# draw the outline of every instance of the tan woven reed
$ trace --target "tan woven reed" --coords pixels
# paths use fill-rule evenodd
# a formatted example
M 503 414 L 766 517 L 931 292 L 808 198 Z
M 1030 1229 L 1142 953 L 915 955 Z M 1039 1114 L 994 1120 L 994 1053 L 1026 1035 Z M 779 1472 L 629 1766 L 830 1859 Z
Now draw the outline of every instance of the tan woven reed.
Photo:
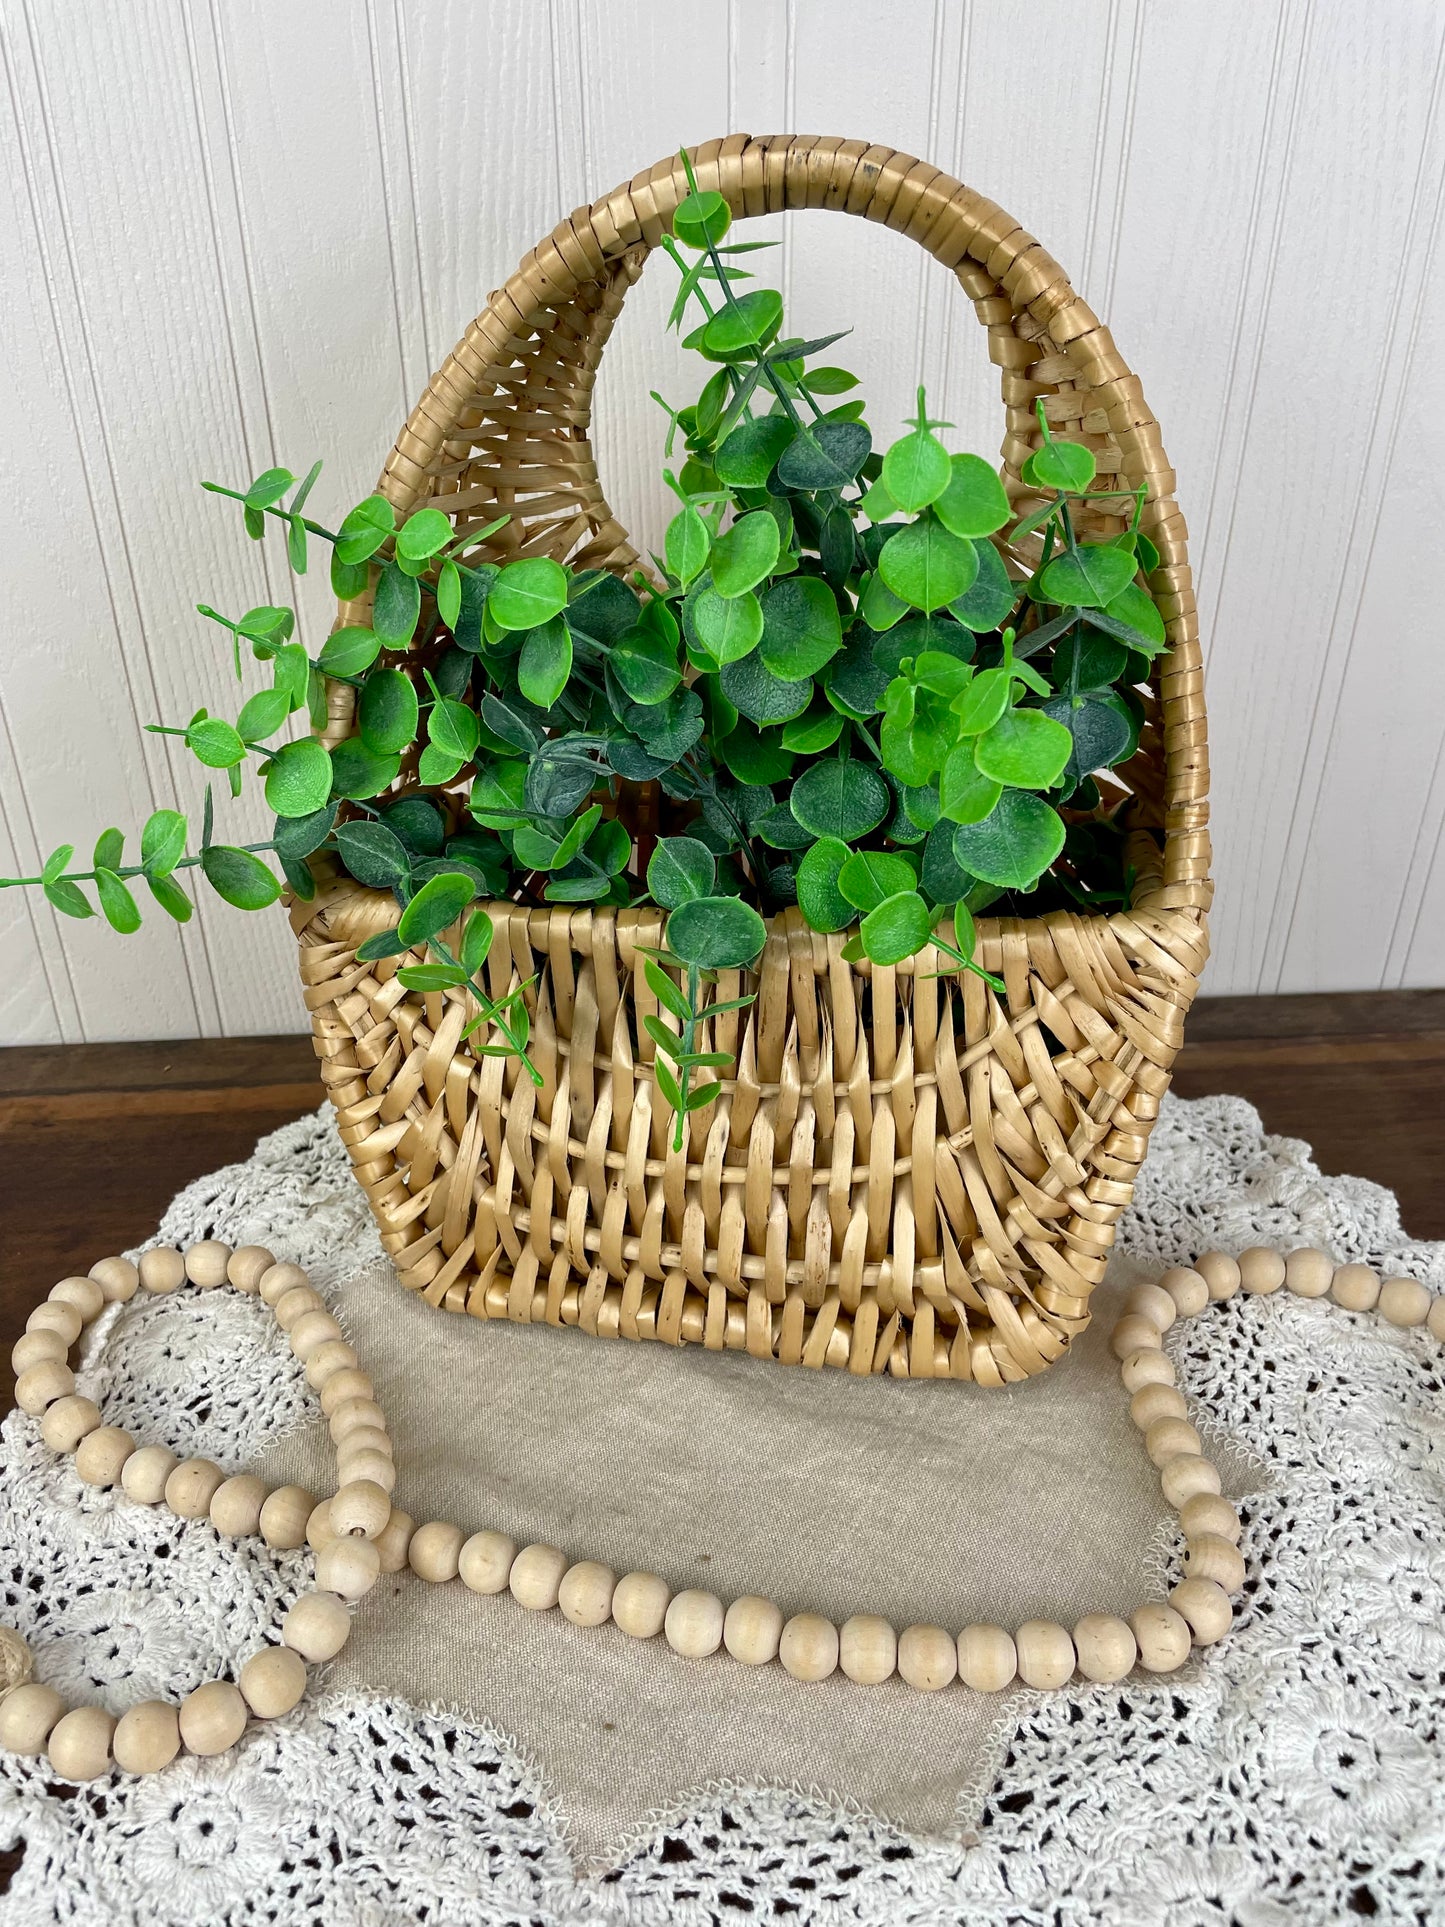
M 1000 1385 L 1042 1370 L 1083 1326 L 1170 1075 L 1208 945 L 1207 737 L 1195 606 L 1173 476 L 1140 388 L 1102 325 L 1046 252 L 995 205 L 923 162 L 854 140 L 734 135 L 692 153 L 699 187 L 720 189 L 739 216 L 807 206 L 860 214 L 906 234 L 954 272 L 985 327 L 1007 414 L 1002 475 L 1013 500 L 1028 505 L 1019 469 L 1039 438 L 1032 404 L 1095 452 L 1103 486 L 1148 486 L 1143 524 L 1162 556 L 1151 583 L 1172 647 L 1157 663 L 1139 753 L 1122 770 L 1136 886 L 1127 912 L 980 921 L 980 960 L 1008 985 L 1001 1001 L 974 976 L 942 976 L 932 948 L 894 969 L 842 962 L 843 937 L 812 934 L 795 909 L 776 917 L 757 973 L 722 973 L 719 997 L 757 989 L 754 1008 L 722 1018 L 705 1047 L 736 1052 L 736 1072 L 675 1154 L 642 1015 L 659 1012 L 642 975 L 641 947 L 661 940 L 659 911 L 490 905 L 498 929 L 488 968 L 495 995 L 530 977 L 538 1090 L 511 1060 L 475 1057 L 458 1039 L 474 1007 L 458 993 L 407 994 L 391 961 L 358 965 L 355 946 L 396 919 L 393 901 L 320 864 L 316 900 L 292 906 L 306 998 L 341 1133 L 403 1283 L 448 1310 L 738 1350 L 784 1362 Z M 378 483 L 401 513 L 432 502 L 466 530 L 509 512 L 507 529 L 468 560 L 539 554 L 622 570 L 638 560 L 601 491 L 588 434 L 594 373 L 623 300 L 688 187 L 673 157 L 560 224 L 495 295 L 426 389 Z M 353 691 L 332 685 L 326 741 L 351 732 Z M 1100 509 L 1083 518 L 1092 531 L 1123 526 Z M 342 606 L 341 621 L 367 621 L 365 600 Z

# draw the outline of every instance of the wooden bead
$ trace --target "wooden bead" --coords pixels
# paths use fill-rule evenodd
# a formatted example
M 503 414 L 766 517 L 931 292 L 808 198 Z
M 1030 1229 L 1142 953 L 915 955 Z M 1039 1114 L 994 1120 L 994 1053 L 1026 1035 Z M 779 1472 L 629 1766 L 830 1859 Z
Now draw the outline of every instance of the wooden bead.
M 1336 1303 L 1349 1310 L 1359 1312 L 1371 1310 L 1378 1301 L 1381 1287 L 1379 1278 L 1371 1268 L 1363 1264 L 1348 1264 L 1335 1268 L 1329 1294 Z
M 392 1453 L 391 1441 L 383 1425 L 371 1424 L 357 1424 L 338 1446 L 338 1459 L 364 1451 L 374 1451 L 389 1458 Z
M 318 1590 L 333 1592 L 348 1600 L 360 1599 L 374 1586 L 380 1570 L 380 1560 L 375 1544 L 364 1539 L 347 1537 L 337 1539 L 322 1548 L 316 1555 L 316 1584 Z
M 1317 1248 L 1301 1248 L 1290 1253 L 1285 1260 L 1285 1286 L 1294 1295 L 1311 1299 L 1324 1296 L 1330 1289 L 1335 1269 L 1334 1261 L 1329 1254 Z
M 959 1678 L 972 1690 L 982 1692 L 999 1691 L 1011 1684 L 1017 1675 L 1017 1653 L 1014 1638 L 1004 1629 L 994 1624 L 982 1623 L 967 1626 L 959 1633 L 957 1642 Z
M 1174 1672 L 1188 1657 L 1193 1643 L 1189 1624 L 1177 1610 L 1162 1602 L 1151 1602 L 1139 1607 L 1131 1616 L 1131 1627 L 1136 1640 L 1140 1667 L 1151 1673 Z
M 298 1285 L 305 1285 L 309 1283 L 306 1273 L 297 1265 L 286 1261 L 274 1265 L 262 1274 L 258 1282 L 257 1291 L 263 1302 L 274 1309 L 286 1292 Z
M 781 1609 L 771 1600 L 759 1595 L 743 1595 L 732 1601 L 724 1615 L 723 1640 L 728 1652 L 743 1664 L 754 1666 L 765 1664 L 777 1657 L 784 1621 Z
M 1116 1615 L 1096 1613 L 1084 1616 L 1074 1627 L 1073 1638 L 1079 1672 L 1087 1679 L 1097 1683 L 1114 1683 L 1124 1678 L 1133 1668 L 1137 1655 L 1136 1638 L 1128 1622 Z
M 1161 1333 L 1168 1331 L 1175 1321 L 1178 1314 L 1174 1300 L 1162 1287 L 1150 1282 L 1141 1282 L 1132 1288 L 1125 1300 L 1124 1312 L 1144 1316 Z
M 445 1583 L 458 1576 L 461 1550 L 464 1540 L 460 1527 L 445 1521 L 432 1521 L 417 1527 L 411 1537 L 408 1550 L 408 1561 L 412 1571 L 429 1583 Z
M 321 1345 L 344 1337 L 341 1327 L 330 1313 L 323 1310 L 308 1310 L 295 1320 L 289 1331 L 290 1346 L 294 1355 L 304 1364 Z
M 839 1629 L 839 1665 L 846 1676 L 858 1683 L 868 1685 L 879 1684 L 891 1677 L 896 1669 L 898 1641 L 896 1631 L 889 1620 L 877 1614 L 852 1615 Z
M 316 1503 L 313 1495 L 297 1485 L 288 1485 L 274 1490 L 262 1505 L 258 1520 L 260 1535 L 268 1546 L 280 1550 L 295 1550 L 305 1543 L 307 1523 Z
M 13 1689 L 0 1700 L 0 1748 L 19 1756 L 35 1757 L 44 1752 L 50 1733 L 66 1711 L 63 1699 L 53 1688 L 37 1682 L 29 1682 Z
M 247 1722 L 247 1706 L 238 1688 L 229 1681 L 211 1681 L 193 1690 L 180 1705 L 178 1723 L 181 1740 L 192 1754 L 203 1757 L 219 1755 L 239 1741 Z
M 1121 1378 L 1126 1390 L 1132 1393 L 1149 1384 L 1173 1385 L 1177 1376 L 1171 1359 L 1162 1350 L 1142 1349 L 1131 1353 L 1121 1362 Z
M 76 1343 L 83 1325 L 79 1312 L 74 1306 L 61 1302 L 46 1300 L 32 1309 L 26 1320 L 26 1332 L 44 1331 L 56 1332 L 63 1340 L 67 1351 Z
M 603 1624 L 609 1617 L 616 1576 L 610 1568 L 596 1561 L 583 1561 L 570 1566 L 564 1574 L 559 1587 L 557 1603 L 563 1615 L 570 1623 L 582 1627 L 592 1627 Z
M 1157 1383 L 1142 1386 L 1133 1396 L 1130 1402 L 1130 1417 L 1137 1428 L 1146 1432 L 1153 1423 L 1162 1418 L 1183 1418 L 1187 1410 L 1186 1400 L 1176 1387 Z
M 338 1535 L 355 1534 L 370 1540 L 377 1540 L 390 1519 L 392 1509 L 389 1493 L 370 1480 L 346 1482 L 331 1500 L 331 1523 Z
M 1161 1335 L 1156 1325 L 1139 1313 L 1125 1313 L 1115 1326 L 1111 1341 L 1111 1346 L 1114 1356 L 1122 1361 L 1134 1351 L 1144 1349 L 1160 1349 Z
M 374 1542 L 377 1546 L 382 1574 L 393 1574 L 407 1569 L 409 1562 L 409 1547 L 416 1523 L 412 1516 L 392 1505 L 386 1524 Z
M 176 1516 L 186 1519 L 200 1519 L 208 1516 L 211 1501 L 227 1475 L 209 1459 L 197 1458 L 181 1461 L 167 1478 L 164 1497 L 167 1505 Z
M 495 1531 L 480 1531 L 467 1539 L 458 1556 L 459 1576 L 468 1589 L 483 1595 L 497 1595 L 507 1589 L 512 1566 L 518 1554 L 516 1542 L 505 1534 Z
M 952 1682 L 957 1672 L 957 1647 L 955 1638 L 940 1626 L 916 1623 L 907 1627 L 899 1635 L 897 1664 L 898 1672 L 905 1682 L 917 1690 L 931 1692 L 940 1690 Z
M 141 1504 L 157 1505 L 163 1501 L 169 1476 L 179 1463 L 177 1455 L 161 1445 L 147 1445 L 139 1448 L 127 1459 L 121 1474 L 121 1488 L 129 1498 Z
M 547 1611 L 557 1604 L 561 1581 L 567 1569 L 568 1562 L 565 1554 L 554 1546 L 544 1543 L 535 1543 L 522 1548 L 513 1562 L 509 1576 L 509 1590 L 518 1603 L 531 1611 Z
M 318 1392 L 329 1378 L 342 1371 L 356 1368 L 358 1360 L 355 1350 L 346 1340 L 338 1338 L 325 1342 L 314 1350 L 305 1362 L 305 1374 L 309 1385 Z
M 15 1400 L 20 1409 L 29 1415 L 38 1417 L 54 1402 L 73 1393 L 76 1381 L 73 1373 L 65 1363 L 51 1359 L 34 1365 L 19 1375 L 15 1387 Z
M 59 1453 L 72 1453 L 83 1438 L 101 1426 L 101 1413 L 93 1401 L 81 1395 L 72 1393 L 59 1399 L 48 1407 L 40 1421 L 41 1436 L 48 1447 Z
M 1242 1588 L 1246 1574 L 1245 1562 L 1237 1546 L 1225 1537 L 1208 1534 L 1188 1538 L 1184 1563 L 1185 1577 L 1212 1580 L 1227 1593 L 1234 1594 Z
M 778 1657 L 785 1670 L 793 1677 L 802 1681 L 815 1682 L 828 1678 L 837 1670 L 840 1647 L 839 1630 L 829 1619 L 814 1613 L 801 1613 L 790 1618 L 783 1627 L 779 1638 Z M 951 1663 L 953 1656 L 953 1641 L 948 1640 Z
M 1232 1621 L 1232 1610 L 1228 1594 L 1216 1583 L 1208 1579 L 1186 1578 L 1173 1588 L 1169 1595 L 1170 1604 L 1183 1616 L 1190 1626 L 1194 1643 L 1201 1645 L 1213 1643 L 1229 1631 Z
M 101 1285 L 92 1278 L 73 1276 L 58 1281 L 50 1290 L 48 1297 L 51 1302 L 73 1304 L 80 1314 L 84 1324 L 89 1324 L 99 1315 L 106 1302 Z
M 1073 1675 L 1076 1656 L 1071 1636 L 1063 1626 L 1053 1622 L 1031 1620 L 1018 1628 L 1015 1635 L 1019 1679 L 1035 1689 L 1053 1689 L 1063 1686 Z
M 245 1294 L 252 1295 L 257 1292 L 261 1278 L 276 1262 L 272 1253 L 264 1247 L 256 1245 L 245 1245 L 232 1252 L 226 1266 L 227 1281 L 234 1287 Z
M 102 1426 L 81 1441 L 76 1451 L 75 1464 L 77 1475 L 85 1483 L 100 1488 L 113 1487 L 120 1478 L 127 1462 L 135 1450 L 135 1443 L 131 1435 L 122 1428 Z
M 1161 1487 L 1167 1502 L 1177 1510 L 1189 1499 L 1200 1493 L 1218 1493 L 1222 1487 L 1219 1472 L 1212 1462 L 1196 1454 L 1183 1454 L 1168 1461 L 1161 1469 Z
M 1237 1512 L 1227 1500 L 1215 1493 L 1201 1492 L 1188 1499 L 1179 1509 L 1180 1523 L 1187 1537 L 1193 1538 L 1208 1535 L 1218 1536 L 1233 1544 L 1238 1544 L 1242 1529 Z
M 235 1538 L 249 1536 L 258 1532 L 262 1513 L 270 1492 L 265 1482 L 255 1475 L 243 1474 L 226 1479 L 217 1487 L 210 1501 L 209 1514 L 212 1524 L 223 1535 Z
M 1438 1340 L 1445 1344 L 1445 1295 L 1435 1295 L 1432 1301 L 1426 1321 L 1428 1331 Z
M 307 1518 L 305 1537 L 305 1543 L 315 1552 L 319 1553 L 323 1548 L 336 1542 L 339 1536 L 332 1523 L 330 1499 L 315 1503 Z
M 374 1400 L 375 1392 L 372 1380 L 366 1372 L 358 1369 L 336 1374 L 321 1388 L 320 1401 L 323 1413 L 330 1419 L 341 1405 L 352 1399 Z
M 1205 1280 L 1211 1302 L 1222 1302 L 1232 1297 L 1240 1290 L 1241 1278 L 1239 1263 L 1232 1257 L 1217 1251 L 1210 1251 L 1196 1260 L 1194 1268 Z
M 17 1379 L 34 1366 L 49 1362 L 66 1363 L 69 1348 L 61 1334 L 50 1330 L 25 1331 L 11 1348 L 11 1365 Z
M 351 1616 L 344 1601 L 334 1592 L 313 1592 L 301 1595 L 290 1608 L 282 1622 L 281 1635 L 283 1642 L 309 1663 L 318 1664 L 329 1660 L 341 1651 L 349 1635 Z
M 185 1254 L 184 1263 L 187 1277 L 199 1287 L 209 1289 L 217 1287 L 226 1282 L 227 1267 L 231 1256 L 231 1247 L 216 1240 L 205 1240 L 189 1247 Z
M 90 1268 L 89 1276 L 99 1284 L 107 1303 L 128 1303 L 135 1295 L 139 1286 L 140 1275 L 136 1265 L 120 1256 L 110 1256 L 101 1259 Z
M 112 1764 L 111 1744 L 117 1720 L 101 1706 L 91 1704 L 78 1707 L 62 1716 L 50 1733 L 46 1750 L 51 1764 L 60 1779 L 77 1784 L 92 1781 L 107 1772 Z
M 178 1709 L 167 1701 L 147 1700 L 132 1706 L 120 1718 L 111 1739 L 111 1750 L 116 1765 L 128 1774 L 145 1775 L 160 1771 L 175 1759 L 181 1746 Z
M 1146 1430 L 1144 1440 L 1146 1450 L 1152 1462 L 1161 1468 L 1174 1458 L 1201 1451 L 1202 1442 L 1196 1428 L 1185 1419 L 1177 1417 L 1162 1417 L 1155 1420 Z
M 312 1311 L 325 1311 L 325 1305 L 319 1294 L 308 1284 L 299 1284 L 288 1289 L 274 1305 L 273 1310 L 276 1322 L 283 1331 L 289 1332 L 302 1315 Z
M 138 1265 L 140 1287 L 152 1295 L 167 1295 L 178 1289 L 185 1279 L 185 1264 L 180 1252 L 170 1247 L 156 1247 L 142 1254 Z
M 305 1693 L 307 1678 L 305 1662 L 293 1648 L 283 1645 L 269 1647 L 255 1654 L 242 1668 L 238 1681 L 240 1691 L 252 1713 L 259 1718 L 272 1719 L 284 1716 L 298 1704 Z
M 373 1399 L 353 1398 L 343 1401 L 330 1416 L 329 1429 L 334 1444 L 340 1446 L 351 1432 L 364 1428 L 386 1434 L 386 1421 L 381 1408 Z
M 1207 1282 L 1197 1270 L 1189 1267 L 1174 1267 L 1165 1272 L 1160 1280 L 1160 1286 L 1172 1299 L 1179 1317 L 1190 1317 L 1198 1314 L 1209 1303 L 1209 1290 Z
M 1241 1290 L 1250 1295 L 1265 1295 L 1275 1292 L 1283 1285 L 1285 1278 L 1285 1260 L 1278 1251 L 1267 1247 L 1250 1247 L 1240 1253 L 1237 1261 L 1240 1272 Z
M 1425 1285 L 1414 1279 L 1403 1277 L 1394 1277 L 1384 1281 L 1380 1288 L 1378 1306 L 1381 1316 L 1391 1325 L 1402 1328 L 1412 1328 L 1425 1324 L 1431 1309 L 1433 1295 Z
M 704 1658 L 717 1651 L 722 1639 L 725 1612 L 721 1601 L 715 1594 L 699 1589 L 686 1589 L 674 1596 L 666 1610 L 663 1630 L 668 1643 L 681 1657 Z
M 338 1480 L 342 1483 L 366 1482 L 375 1484 L 389 1494 L 395 1489 L 396 1471 L 390 1453 L 375 1448 L 341 1453 L 338 1457 L 337 1470 Z
M 633 1572 L 622 1576 L 613 1592 L 612 1621 L 625 1633 L 632 1637 L 642 1639 L 652 1638 L 663 1630 L 671 1595 L 667 1583 L 659 1575 L 648 1572 Z

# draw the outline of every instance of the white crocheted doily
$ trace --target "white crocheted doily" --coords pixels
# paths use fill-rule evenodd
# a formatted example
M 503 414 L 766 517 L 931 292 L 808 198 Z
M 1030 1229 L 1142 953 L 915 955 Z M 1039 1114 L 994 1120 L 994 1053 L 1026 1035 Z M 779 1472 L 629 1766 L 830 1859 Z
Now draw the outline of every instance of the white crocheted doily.
M 335 1924 L 838 1922 L 1161 1923 L 1161 1927 L 1302 1927 L 1366 1916 L 1396 1922 L 1445 1921 L 1445 1354 L 1433 1338 L 1279 1294 L 1189 1322 L 1171 1340 L 1184 1386 L 1209 1418 L 1269 1465 L 1272 1483 L 1244 1505 L 1248 1581 L 1235 1633 L 1184 1679 L 1016 1696 L 1017 1728 L 978 1824 L 961 1842 L 910 1839 L 888 1824 L 772 1789 L 719 1792 L 668 1818 L 607 1874 L 579 1879 L 565 1849 L 563 1822 L 538 1774 L 495 1731 L 359 1695 L 319 1693 L 218 1761 L 184 1760 L 155 1778 L 56 1788 L 43 1763 L 5 1758 L 0 1769 L 0 1843 L 25 1846 L 0 1922 Z M 43 1651 L 42 1674 L 66 1693 L 114 1700 L 177 1695 L 258 1647 L 309 1574 L 309 1553 L 280 1554 L 87 1490 L 39 1444 L 32 1421 L 10 1413 L 0 1494 L 0 1614 Z M 1321 1177 L 1301 1142 L 1265 1137 L 1250 1106 L 1224 1098 L 1166 1104 L 1120 1245 L 1167 1265 L 1211 1247 L 1310 1243 L 1445 1287 L 1445 1247 L 1406 1241 L 1392 1195 L 1363 1180 Z M 185 1297 L 108 1312 L 87 1337 L 86 1381 L 115 1423 L 238 1469 L 307 1409 L 304 1383 L 259 1307 L 226 1293 L 199 1309 Z M 164 1240 L 261 1241 L 308 1266 L 323 1293 L 379 1254 L 376 1236 L 325 1109 L 266 1138 L 251 1159 L 190 1186 L 166 1214 Z

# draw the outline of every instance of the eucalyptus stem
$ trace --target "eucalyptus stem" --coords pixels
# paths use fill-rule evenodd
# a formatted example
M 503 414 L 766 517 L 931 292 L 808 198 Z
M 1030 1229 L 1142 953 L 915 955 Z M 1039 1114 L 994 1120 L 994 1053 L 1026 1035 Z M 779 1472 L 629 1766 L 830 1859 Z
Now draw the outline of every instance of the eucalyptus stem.
M 0 888 L 44 886 L 45 877 L 38 875 L 33 877 L 0 878 Z M 106 873 L 123 881 L 136 877 L 147 877 L 151 874 L 144 864 L 123 867 Z M 257 854 L 276 851 L 277 846 L 273 840 L 234 846 L 250 854 Z M 81 872 L 65 870 L 62 880 L 75 882 L 96 881 L 100 871 Z M 204 854 L 179 859 L 165 874 L 169 875 L 177 870 L 195 867 L 203 863 Z
M 210 481 L 204 481 L 199 485 L 206 491 L 240 502 L 249 507 L 245 493 Z M 302 515 L 299 520 L 306 530 L 334 544 L 340 539 L 339 534 Z M 276 518 L 290 525 L 297 518 L 287 511 L 270 504 L 262 509 L 262 513 Z

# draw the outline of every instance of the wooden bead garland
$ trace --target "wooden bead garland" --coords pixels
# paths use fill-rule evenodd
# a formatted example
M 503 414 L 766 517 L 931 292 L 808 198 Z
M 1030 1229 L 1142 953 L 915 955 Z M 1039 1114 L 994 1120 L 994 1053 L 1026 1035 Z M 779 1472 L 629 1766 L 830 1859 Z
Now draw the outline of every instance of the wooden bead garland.
M 900 1677 L 917 1691 L 941 1691 L 957 1678 L 972 1691 L 997 1693 L 1017 1681 L 1037 1690 L 1056 1690 L 1076 1675 L 1109 1685 L 1131 1673 L 1167 1674 L 1227 1633 L 1245 1574 L 1240 1521 L 1192 1423 L 1161 1339 L 1178 1320 L 1242 1293 L 1324 1297 L 1407 1330 L 1423 1326 L 1445 1342 L 1445 1299 L 1409 1277 L 1383 1281 L 1363 1264 L 1334 1265 L 1321 1250 L 1212 1252 L 1131 1290 L 1111 1339 L 1133 1419 L 1186 1537 L 1181 1576 L 1165 1600 L 1146 1601 L 1129 1618 L 1089 1613 L 1072 1628 L 1032 1619 L 1012 1633 L 996 1625 L 895 1627 L 877 1614 L 856 1614 L 839 1626 L 811 1611 L 785 1617 L 771 1599 L 749 1593 L 726 1604 L 704 1589 L 673 1591 L 656 1573 L 628 1573 L 489 1530 L 470 1535 L 445 1520 L 418 1524 L 390 1502 L 396 1468 L 375 1387 L 302 1271 L 254 1245 L 235 1251 L 209 1240 L 185 1253 L 154 1249 L 135 1266 L 120 1258 L 102 1260 L 86 1279 L 65 1278 L 32 1314 L 12 1354 L 19 1400 L 52 1450 L 74 1455 L 79 1477 L 237 1537 L 256 1534 L 278 1550 L 313 1545 L 317 1583 L 284 1616 L 279 1643 L 250 1656 L 235 1681 L 207 1681 L 179 1705 L 142 1701 L 117 1720 L 96 1705 L 67 1710 L 58 1693 L 30 1677 L 29 1651 L 16 1633 L 0 1626 L 0 1749 L 47 1758 L 58 1776 L 83 1782 L 109 1771 L 158 1772 L 184 1748 L 206 1757 L 234 1746 L 250 1718 L 279 1718 L 304 1696 L 307 1666 L 335 1658 L 349 1636 L 350 1608 L 385 1573 L 409 1568 L 429 1584 L 459 1580 L 477 1594 L 509 1594 L 528 1611 L 559 1610 L 579 1628 L 607 1623 L 642 1641 L 662 1635 L 677 1654 L 701 1660 L 722 1649 L 750 1667 L 778 1661 L 797 1680 L 821 1681 L 838 1671 L 864 1685 Z M 136 1442 L 75 1389 L 67 1351 L 107 1304 L 176 1290 L 186 1282 L 206 1291 L 227 1283 L 270 1306 L 319 1395 L 338 1453 L 338 1490 L 327 1500 L 292 1485 L 268 1492 L 262 1480 Z

